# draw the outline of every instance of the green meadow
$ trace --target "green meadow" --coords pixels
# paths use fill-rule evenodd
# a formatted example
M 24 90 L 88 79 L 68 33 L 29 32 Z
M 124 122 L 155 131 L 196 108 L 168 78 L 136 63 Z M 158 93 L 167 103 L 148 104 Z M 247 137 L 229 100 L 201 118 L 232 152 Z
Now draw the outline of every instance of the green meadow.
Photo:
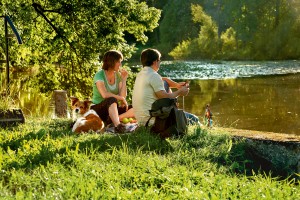
M 103 135 L 92 133 L 81 135 L 75 135 L 70 130 L 70 121 L 63 119 L 52 120 L 48 119 L 37 119 L 31 118 L 24 124 L 6 129 L 0 128 L 0 181 L 0 199 L 153 199 L 300 199 L 299 177 L 280 177 L 269 171 L 262 170 L 259 165 L 247 152 L 245 148 L 245 140 L 235 141 L 228 135 L 220 133 L 213 133 L 209 130 L 195 126 L 189 127 L 188 134 L 181 138 L 174 138 L 163 141 L 151 134 L 146 129 L 141 127 L 134 133 L 123 135 L 103 134 Z

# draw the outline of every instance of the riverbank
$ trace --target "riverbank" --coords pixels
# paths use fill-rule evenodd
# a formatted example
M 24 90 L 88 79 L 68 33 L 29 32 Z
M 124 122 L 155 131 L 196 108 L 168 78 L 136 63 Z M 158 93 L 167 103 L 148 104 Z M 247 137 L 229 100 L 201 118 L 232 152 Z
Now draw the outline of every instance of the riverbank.
M 285 176 L 292 175 L 296 173 L 300 174 L 300 135 L 284 134 L 281 133 L 267 132 L 248 130 L 237 129 L 227 128 L 214 128 L 214 132 L 221 133 L 219 132 L 230 134 L 234 139 L 239 140 L 245 140 L 247 148 L 255 158 L 261 162 L 261 166 L 265 169 L 272 170 L 278 174 Z

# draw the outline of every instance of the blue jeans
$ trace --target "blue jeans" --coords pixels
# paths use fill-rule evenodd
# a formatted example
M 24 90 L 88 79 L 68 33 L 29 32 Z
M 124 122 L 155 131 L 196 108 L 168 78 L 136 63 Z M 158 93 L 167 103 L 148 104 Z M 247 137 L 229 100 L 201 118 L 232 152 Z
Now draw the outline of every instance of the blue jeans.
M 186 117 L 188 122 L 188 125 L 200 125 L 201 124 L 198 117 L 195 115 L 184 111 Z
M 184 112 L 188 122 L 188 125 L 199 125 L 201 124 L 198 117 L 196 115 L 189 113 L 185 111 Z M 170 88 L 169 85 L 165 80 L 164 83 L 164 87 L 166 91 L 167 92 L 169 93 L 170 92 Z

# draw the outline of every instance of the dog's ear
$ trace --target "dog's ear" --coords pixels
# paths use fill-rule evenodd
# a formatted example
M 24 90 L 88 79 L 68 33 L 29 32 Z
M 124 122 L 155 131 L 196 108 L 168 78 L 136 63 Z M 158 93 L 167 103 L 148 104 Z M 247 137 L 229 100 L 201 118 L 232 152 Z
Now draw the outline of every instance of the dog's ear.
M 84 103 L 86 106 L 86 107 L 90 107 L 90 106 L 92 103 L 93 102 L 89 100 L 85 100 Z
M 72 106 L 78 101 L 80 100 L 76 97 L 70 97 L 71 101 L 71 104 Z

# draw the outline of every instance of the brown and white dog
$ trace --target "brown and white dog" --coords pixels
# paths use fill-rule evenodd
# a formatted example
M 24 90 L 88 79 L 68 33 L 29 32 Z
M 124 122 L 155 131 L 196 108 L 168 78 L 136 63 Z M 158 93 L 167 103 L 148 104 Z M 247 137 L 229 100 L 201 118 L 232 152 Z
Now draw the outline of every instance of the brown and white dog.
M 74 119 L 74 116 L 78 116 L 78 117 L 72 128 L 72 132 L 78 133 L 85 133 L 91 131 L 99 132 L 103 133 L 104 131 L 104 123 L 94 110 L 90 109 L 90 106 L 92 102 L 89 100 L 80 101 L 77 97 L 70 97 L 71 101 L 71 105 L 73 117 Z

